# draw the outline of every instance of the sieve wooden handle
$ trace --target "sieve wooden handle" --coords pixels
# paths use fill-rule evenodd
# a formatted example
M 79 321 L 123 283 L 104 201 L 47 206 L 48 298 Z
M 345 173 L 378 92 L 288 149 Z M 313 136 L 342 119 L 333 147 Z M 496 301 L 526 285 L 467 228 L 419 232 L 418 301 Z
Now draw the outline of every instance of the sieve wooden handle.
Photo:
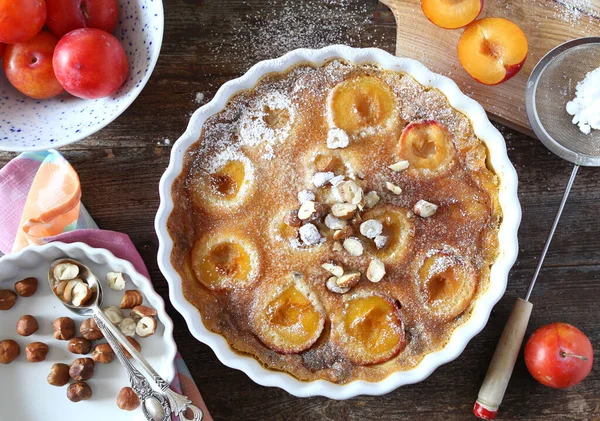
M 532 310 L 533 305 L 528 301 L 518 299 L 512 311 L 498 343 L 479 393 L 473 410 L 475 415 L 479 418 L 489 420 L 494 419 L 497 413 L 503 398 L 518 356 L 528 324 Z

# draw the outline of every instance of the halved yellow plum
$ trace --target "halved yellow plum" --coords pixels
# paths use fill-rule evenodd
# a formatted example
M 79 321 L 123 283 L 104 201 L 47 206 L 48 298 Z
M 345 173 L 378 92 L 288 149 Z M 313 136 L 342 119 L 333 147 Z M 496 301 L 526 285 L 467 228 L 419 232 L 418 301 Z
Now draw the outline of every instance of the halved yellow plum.
M 418 272 L 419 288 L 425 306 L 434 317 L 445 320 L 450 320 L 460 315 L 469 307 L 476 293 L 478 284 L 478 276 L 474 267 L 469 262 L 450 252 L 440 251 L 425 258 Z
M 224 236 L 207 240 L 202 238 L 197 241 L 191 251 L 191 265 L 196 279 L 208 288 L 214 290 L 233 289 L 247 286 L 254 281 L 256 270 L 252 257 L 256 254 L 252 246 L 240 238 Z
M 307 285 L 301 282 L 293 282 L 282 289 L 258 298 L 254 311 L 254 329 L 258 337 L 268 348 L 283 354 L 298 353 L 307 349 L 315 343 L 322 333 L 325 322 L 325 314 L 323 308 Z
M 379 249 L 375 249 L 373 252 L 379 259 L 386 260 L 392 260 L 397 262 L 403 259 L 409 249 L 408 245 L 414 234 L 414 228 L 412 222 L 407 216 L 407 210 L 391 205 L 386 204 L 384 205 L 379 205 L 372 209 L 365 212 L 362 216 L 363 220 L 375 219 L 381 222 L 383 227 L 381 235 L 386 237 L 385 245 Z M 370 241 L 368 244 L 374 247 Z
M 227 199 L 230 199 L 236 196 L 240 191 L 245 180 L 245 165 L 240 161 L 234 160 L 229 162 L 216 173 L 210 175 L 210 185 L 214 192 L 214 193 Z
M 364 295 L 350 298 L 346 303 L 339 324 L 333 328 L 335 340 L 349 360 L 358 365 L 370 365 L 384 362 L 396 356 L 405 347 L 405 336 L 403 323 L 400 317 L 398 308 L 390 298 L 377 295 Z
M 245 159 L 234 159 L 228 161 L 216 171 L 212 172 L 207 172 L 202 170 L 198 171 L 190 181 L 190 186 L 196 206 L 202 208 L 211 208 L 223 206 L 228 207 L 241 204 L 246 196 L 252 183 L 252 170 L 250 162 Z
M 337 85 L 330 94 L 329 99 L 330 125 L 341 129 L 352 135 L 357 133 L 380 129 L 387 129 L 394 122 L 396 101 L 393 91 L 385 82 L 375 76 L 362 76 L 349 79 Z
M 448 168 L 452 162 L 454 155 L 454 147 L 452 141 L 452 136 L 445 126 L 441 123 L 430 120 L 425 121 L 411 122 L 404 130 L 400 138 L 398 154 L 400 158 L 409 161 L 409 170 L 420 170 L 424 174 L 436 174 Z

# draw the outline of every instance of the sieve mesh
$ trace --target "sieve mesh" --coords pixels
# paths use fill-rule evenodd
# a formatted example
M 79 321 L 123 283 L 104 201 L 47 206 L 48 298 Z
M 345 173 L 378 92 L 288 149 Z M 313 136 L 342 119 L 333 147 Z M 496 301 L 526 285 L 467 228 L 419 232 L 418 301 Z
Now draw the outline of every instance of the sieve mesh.
M 572 123 L 572 117 L 566 111 L 566 103 L 575 97 L 577 83 L 583 79 L 588 72 L 600 67 L 600 38 L 588 38 L 585 43 L 567 43 L 552 51 L 547 57 L 540 62 L 539 69 L 535 69 L 529 82 L 527 93 L 529 97 L 528 112 L 532 127 L 542 142 L 554 152 L 562 157 L 580 165 L 591 165 L 600 166 L 600 131 L 594 130 L 588 135 L 583 134 L 576 125 Z M 557 148 L 556 144 L 562 146 Z

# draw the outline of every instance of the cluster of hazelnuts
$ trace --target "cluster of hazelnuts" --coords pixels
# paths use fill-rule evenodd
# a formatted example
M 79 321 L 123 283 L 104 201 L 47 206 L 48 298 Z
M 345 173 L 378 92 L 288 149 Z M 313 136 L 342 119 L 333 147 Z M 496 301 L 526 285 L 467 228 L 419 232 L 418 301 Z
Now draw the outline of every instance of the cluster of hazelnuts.
M 68 340 L 68 350 L 74 354 L 84 355 L 92 352 L 91 357 L 84 357 L 75 359 L 70 366 L 63 363 L 57 363 L 53 365 L 47 378 L 49 384 L 56 386 L 65 386 L 71 379 L 75 381 L 67 387 L 67 396 L 70 401 L 77 402 L 91 398 L 93 389 L 85 382 L 93 377 L 95 364 L 109 364 L 114 360 L 115 354 L 110 345 L 106 343 L 97 344 L 92 350 L 92 341 L 100 340 L 104 337 L 93 318 L 89 318 L 82 323 L 79 330 L 81 337 L 75 337 L 75 323 L 70 317 L 60 317 L 53 322 L 54 336 L 56 340 Z M 117 403 L 120 408 L 126 410 L 133 410 L 140 406 L 139 397 L 128 387 L 122 389 L 118 396 Z M 140 352 L 141 347 L 135 339 L 128 337 L 129 342 Z M 127 356 L 132 357 L 126 350 L 122 348 Z
M 76 332 L 75 322 L 70 317 L 61 317 L 53 321 L 53 337 L 58 340 L 68 341 L 67 348 L 72 354 L 83 355 L 91 353 L 91 357 L 76 358 L 71 364 L 57 363 L 53 364 L 48 375 L 47 380 L 50 385 L 62 387 L 73 381 L 67 388 L 67 398 L 73 402 L 78 402 L 90 399 L 92 395 L 92 390 L 87 381 L 93 377 L 95 364 L 109 364 L 114 360 L 115 354 L 110 345 L 106 343 L 96 344 L 94 348 L 92 342 L 100 340 L 104 337 L 93 318 L 89 318 L 82 323 L 79 330 L 80 336 L 75 336 Z M 18 296 L 25 297 L 30 297 L 37 291 L 38 281 L 34 278 L 27 278 L 16 283 L 14 290 L 0 290 L 0 310 L 9 310 L 15 305 Z M 0 364 L 10 364 L 17 358 L 21 351 L 19 344 L 11 339 L 0 341 Z M 129 387 L 125 387 L 120 392 L 117 399 L 117 404 L 121 409 L 131 411 L 139 407 L 140 401 L 136 393 Z M 34 342 L 27 345 L 25 349 L 27 360 L 32 363 L 44 361 L 49 351 L 48 345 L 42 342 Z M 38 320 L 33 315 L 24 315 L 17 321 L 16 332 L 23 337 L 28 337 L 39 330 Z M 141 345 L 133 338 L 127 335 L 127 339 L 137 351 L 141 351 Z M 121 347 L 126 357 L 131 358 L 131 354 Z

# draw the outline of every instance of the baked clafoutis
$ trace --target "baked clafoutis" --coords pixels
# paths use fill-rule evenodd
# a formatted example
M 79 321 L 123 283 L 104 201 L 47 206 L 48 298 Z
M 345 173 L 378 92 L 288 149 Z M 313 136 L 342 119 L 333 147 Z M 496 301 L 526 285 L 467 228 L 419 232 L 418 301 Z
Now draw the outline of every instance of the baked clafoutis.
M 488 163 L 489 153 L 484 143 L 476 137 L 469 119 L 449 105 L 447 98 L 437 89 L 424 87 L 408 74 L 382 69 L 375 64 L 352 64 L 336 58 L 318 67 L 300 64 L 283 73 L 267 74 L 254 88 L 232 95 L 224 109 L 205 120 L 200 138 L 186 152 L 182 172 L 171 187 L 174 206 L 166 225 L 174 242 L 170 261 L 181 277 L 183 294 L 198 310 L 206 328 L 225 337 L 233 351 L 256 358 L 265 368 L 286 372 L 303 381 L 322 379 L 341 384 L 357 380 L 380 381 L 392 373 L 413 369 L 428 354 L 444 348 L 454 330 L 468 319 L 474 303 L 488 286 L 491 268 L 499 254 L 498 233 L 502 215 L 498 199 L 499 181 Z

